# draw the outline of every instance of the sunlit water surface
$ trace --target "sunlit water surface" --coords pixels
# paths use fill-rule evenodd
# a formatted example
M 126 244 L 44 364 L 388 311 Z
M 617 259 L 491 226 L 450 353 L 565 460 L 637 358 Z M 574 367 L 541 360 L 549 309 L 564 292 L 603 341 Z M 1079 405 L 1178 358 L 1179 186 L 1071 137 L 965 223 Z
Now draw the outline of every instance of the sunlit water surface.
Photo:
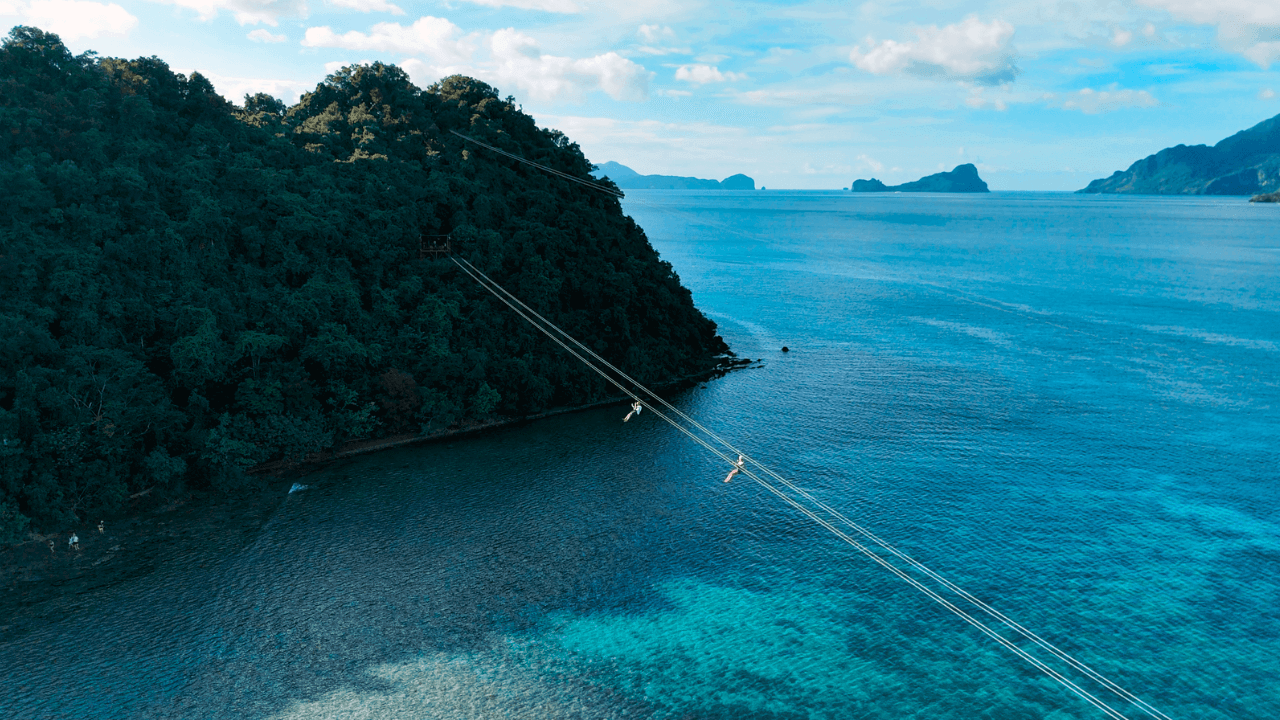
M 633 192 L 626 205 L 738 353 L 765 363 L 679 395 L 679 406 L 750 449 L 814 493 L 1175 718 L 1280 718 L 1280 246 L 1277 207 L 1250 206 L 1240 199 L 1091 197 L 1051 194 L 853 196 L 835 193 L 687 193 Z M 85 610 L 0 649 L 0 718 L 931 718 L 1101 718 L 1097 711 L 748 481 L 720 482 L 727 468 L 648 413 L 623 426 L 615 408 L 566 416 L 447 444 L 387 452 L 313 473 L 246 550 L 207 568 L 175 566 L 99 594 Z M 1102 695 L 1131 718 L 1137 709 Z

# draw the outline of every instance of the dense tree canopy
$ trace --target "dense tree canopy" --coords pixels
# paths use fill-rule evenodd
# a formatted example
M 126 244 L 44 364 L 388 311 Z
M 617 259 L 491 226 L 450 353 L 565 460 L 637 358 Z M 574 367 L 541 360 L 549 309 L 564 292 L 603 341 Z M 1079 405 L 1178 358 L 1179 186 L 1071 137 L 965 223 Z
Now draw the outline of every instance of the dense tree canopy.
M 445 259 L 419 256 L 420 235 L 451 235 L 456 251 L 639 380 L 657 381 L 709 368 L 728 350 L 674 274 L 615 200 L 464 144 L 451 129 L 587 179 L 591 164 L 563 134 L 541 128 L 485 83 L 455 75 L 421 91 L 394 65 L 343 68 L 291 107 L 262 94 L 231 105 L 198 72 L 184 78 L 155 57 L 130 60 L 71 54 L 55 35 L 18 26 L 0 50 L 0 322 L 0 541 L 14 539 L 31 518 L 52 526 L 118 507 L 133 493 L 152 487 L 171 493 L 196 484 L 232 491 L 250 481 L 245 469 L 272 459 L 293 458 L 355 439 L 438 429 L 495 415 L 517 416 L 603 397 L 606 387 L 490 297 Z

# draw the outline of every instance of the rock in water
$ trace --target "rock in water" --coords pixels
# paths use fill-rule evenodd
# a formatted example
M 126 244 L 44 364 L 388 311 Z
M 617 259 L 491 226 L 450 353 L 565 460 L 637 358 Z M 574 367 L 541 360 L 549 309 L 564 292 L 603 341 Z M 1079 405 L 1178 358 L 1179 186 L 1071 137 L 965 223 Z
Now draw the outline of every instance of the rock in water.
M 972 164 L 961 164 L 951 171 L 938 173 L 924 177 L 919 180 L 895 186 L 887 186 L 878 179 L 864 180 L 860 179 L 853 182 L 851 192 L 927 192 L 950 193 L 983 193 L 990 192 L 988 186 L 979 176 L 976 167 Z

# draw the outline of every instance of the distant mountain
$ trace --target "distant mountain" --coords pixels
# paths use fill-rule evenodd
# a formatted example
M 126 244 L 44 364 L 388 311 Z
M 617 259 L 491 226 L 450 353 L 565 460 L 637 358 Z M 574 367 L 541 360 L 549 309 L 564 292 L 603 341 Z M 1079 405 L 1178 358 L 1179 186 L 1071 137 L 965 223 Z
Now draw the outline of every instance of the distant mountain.
M 938 173 L 924 177 L 919 180 L 895 186 L 887 186 L 878 179 L 864 180 L 855 180 L 851 187 L 851 192 L 931 192 L 954 193 L 981 193 L 990 192 L 987 184 L 979 177 L 976 167 L 972 164 L 961 164 L 952 171 Z
M 755 184 L 752 178 L 743 174 L 735 174 L 721 181 L 690 177 L 655 175 L 643 175 L 620 163 L 611 161 L 595 166 L 591 174 L 597 178 L 606 176 L 621 189 L 696 189 L 755 190 Z
M 1280 114 L 1225 139 L 1211 147 L 1204 145 L 1187 146 L 1181 145 L 1165 149 L 1134 163 L 1125 171 L 1117 171 L 1108 178 L 1095 180 L 1078 193 L 1252 195 L 1280 190 Z

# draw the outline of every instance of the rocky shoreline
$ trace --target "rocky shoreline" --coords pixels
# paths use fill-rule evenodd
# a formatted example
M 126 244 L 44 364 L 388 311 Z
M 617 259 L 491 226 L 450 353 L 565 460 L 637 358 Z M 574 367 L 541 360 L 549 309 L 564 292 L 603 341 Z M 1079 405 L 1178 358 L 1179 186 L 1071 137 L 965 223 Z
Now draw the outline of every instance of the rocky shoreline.
M 1255 195 L 1250 200 L 1250 202 L 1257 203 L 1280 203 L 1280 191 L 1271 193 Z
M 551 416 L 629 402 L 629 398 L 616 397 L 585 405 L 552 410 L 538 415 L 475 424 L 424 435 L 406 435 L 348 444 L 335 450 L 310 456 L 299 462 L 265 464 L 252 471 L 261 479 L 254 492 L 232 496 L 210 491 L 192 491 L 175 498 L 159 498 L 144 492 L 130 499 L 126 512 L 104 518 L 103 532 L 98 532 L 96 519 L 74 529 L 79 539 L 78 551 L 67 545 L 71 532 L 48 534 L 31 533 L 26 543 L 0 548 L 0 642 L 10 642 L 33 630 L 90 607 L 97 592 L 150 573 L 171 562 L 209 564 L 252 543 L 263 526 L 287 497 L 291 486 L 312 471 L 338 460 L 398 447 L 434 442 L 526 423 Z M 663 391 L 677 391 L 733 371 L 757 366 L 745 359 L 731 360 L 711 370 L 659 386 Z

